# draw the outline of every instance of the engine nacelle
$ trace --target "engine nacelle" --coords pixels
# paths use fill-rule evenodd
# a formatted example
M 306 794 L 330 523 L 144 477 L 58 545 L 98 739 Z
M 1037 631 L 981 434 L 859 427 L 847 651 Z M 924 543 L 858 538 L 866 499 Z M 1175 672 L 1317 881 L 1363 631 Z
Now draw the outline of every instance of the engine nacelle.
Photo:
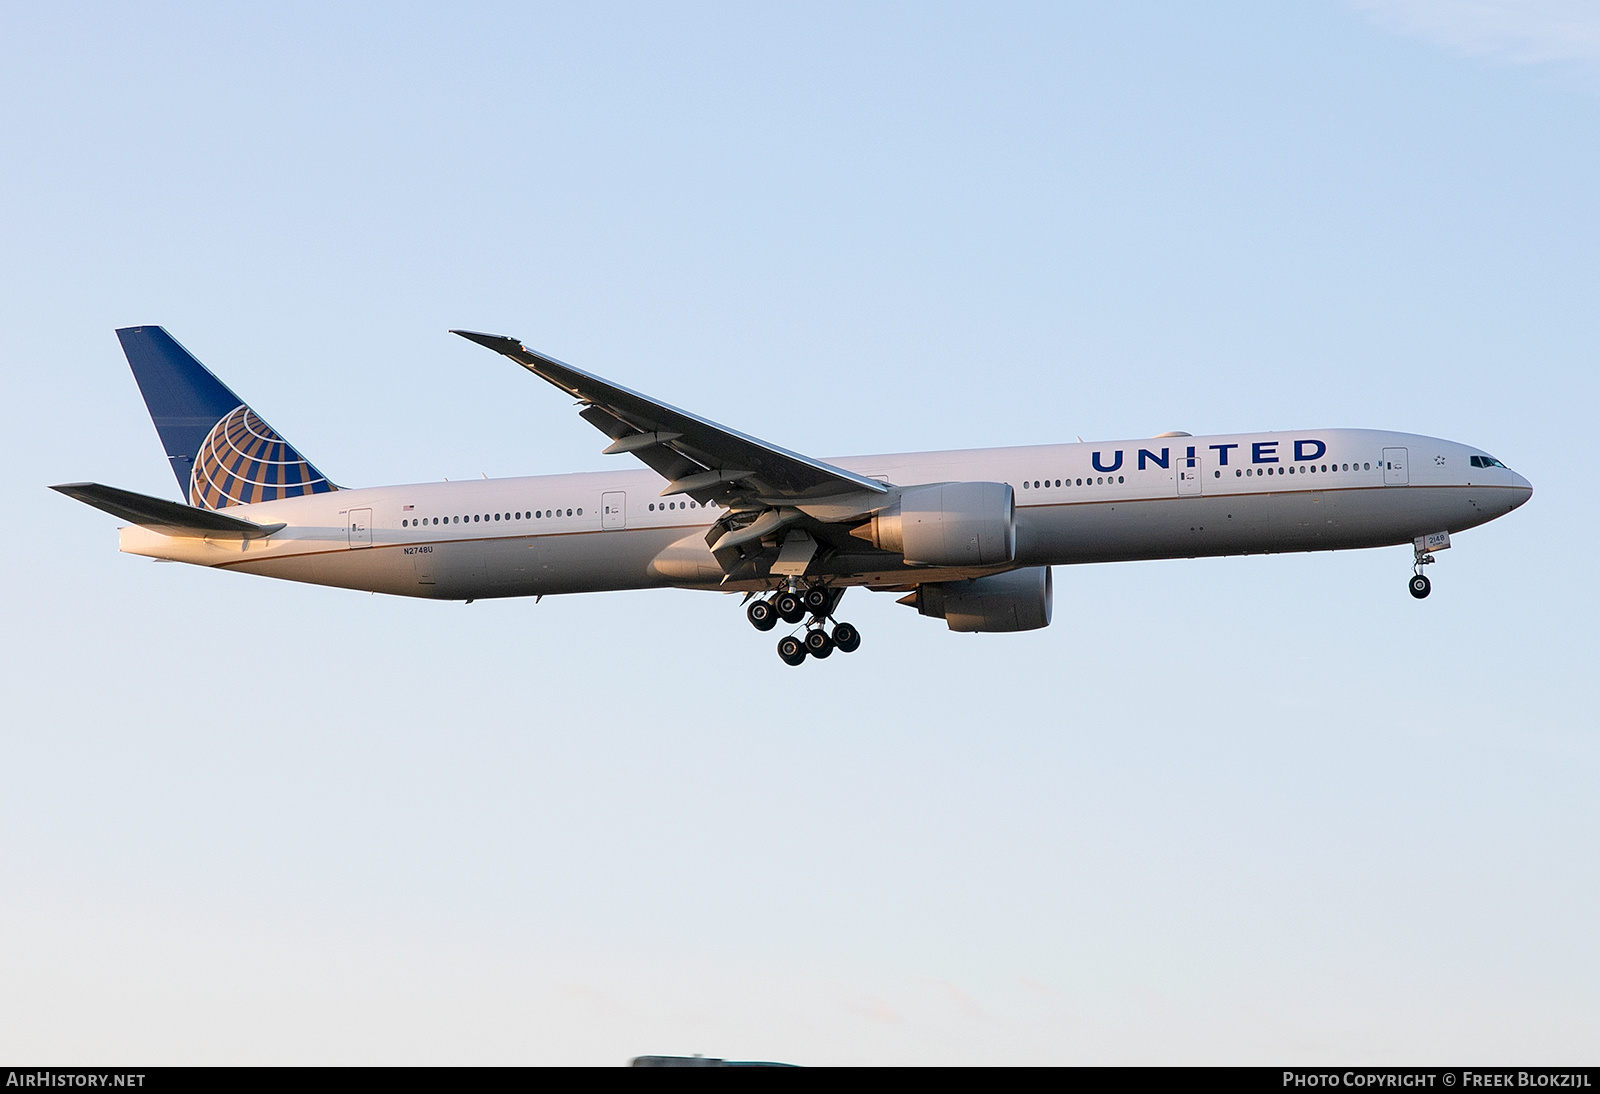
M 894 506 L 875 515 L 867 524 L 850 532 L 880 549 L 902 554 L 907 563 L 938 566 L 987 566 L 1004 564 L 1015 558 L 1015 500 L 1010 484 L 987 482 L 954 482 L 905 488 Z
M 922 615 L 945 619 L 950 630 L 961 632 L 1015 632 L 1042 628 L 1050 624 L 1052 613 L 1053 588 L 1050 567 L 1031 567 L 965 581 L 919 585 L 915 593 L 900 602 L 912 604 Z

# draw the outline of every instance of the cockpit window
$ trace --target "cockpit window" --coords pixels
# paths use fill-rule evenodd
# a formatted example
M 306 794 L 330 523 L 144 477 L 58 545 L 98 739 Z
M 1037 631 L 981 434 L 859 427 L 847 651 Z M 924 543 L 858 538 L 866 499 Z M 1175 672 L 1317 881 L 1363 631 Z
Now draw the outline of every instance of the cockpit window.
M 1492 457 L 1484 455 L 1474 455 L 1470 457 L 1470 465 L 1473 467 L 1485 468 L 1494 467 L 1509 469 L 1500 461 Z

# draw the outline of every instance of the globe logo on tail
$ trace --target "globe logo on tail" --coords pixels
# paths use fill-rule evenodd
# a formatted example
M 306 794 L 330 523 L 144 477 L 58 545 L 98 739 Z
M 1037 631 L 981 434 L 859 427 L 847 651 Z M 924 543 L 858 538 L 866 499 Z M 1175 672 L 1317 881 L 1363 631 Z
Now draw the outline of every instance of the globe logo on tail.
M 195 456 L 189 487 L 190 505 L 215 510 L 231 506 L 332 491 L 336 488 L 249 407 L 241 404 L 213 426 Z

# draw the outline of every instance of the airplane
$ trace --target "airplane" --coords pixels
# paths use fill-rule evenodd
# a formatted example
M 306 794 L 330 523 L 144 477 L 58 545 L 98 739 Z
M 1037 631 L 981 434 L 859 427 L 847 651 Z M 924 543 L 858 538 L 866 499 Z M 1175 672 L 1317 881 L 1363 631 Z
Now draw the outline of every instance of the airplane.
M 336 486 L 159 325 L 116 331 L 186 501 L 181 503 L 87 482 L 52 488 L 131 523 L 118 532 L 122 552 L 315 584 L 431 599 L 466 600 L 666 587 L 743 593 L 747 620 L 760 632 L 788 625 L 777 652 L 789 666 L 859 649 L 860 632 L 836 616 L 842 595 L 852 587 L 902 594 L 899 601 L 959 632 L 1016 632 L 1046 627 L 1052 618 L 1053 565 L 1413 545 L 1411 596 L 1427 598 L 1432 586 L 1424 571 L 1455 534 L 1508 514 L 1532 497 L 1531 483 L 1480 448 L 1412 434 L 1345 428 L 1202 436 L 1170 431 L 1150 439 L 814 459 L 712 422 L 536 352 L 512 338 L 463 330 L 450 332 L 499 353 L 579 401 L 579 415 L 606 435 L 605 454 L 630 456 L 642 466 L 617 471 L 359 488 Z

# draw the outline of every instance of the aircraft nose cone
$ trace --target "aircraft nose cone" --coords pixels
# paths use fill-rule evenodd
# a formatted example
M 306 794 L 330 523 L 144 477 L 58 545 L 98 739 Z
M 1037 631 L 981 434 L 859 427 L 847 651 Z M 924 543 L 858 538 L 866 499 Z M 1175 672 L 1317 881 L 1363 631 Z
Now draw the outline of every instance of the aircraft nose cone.
M 1520 507 L 1530 499 L 1533 493 L 1531 482 L 1519 474 L 1513 473 L 1514 483 L 1512 508 Z

